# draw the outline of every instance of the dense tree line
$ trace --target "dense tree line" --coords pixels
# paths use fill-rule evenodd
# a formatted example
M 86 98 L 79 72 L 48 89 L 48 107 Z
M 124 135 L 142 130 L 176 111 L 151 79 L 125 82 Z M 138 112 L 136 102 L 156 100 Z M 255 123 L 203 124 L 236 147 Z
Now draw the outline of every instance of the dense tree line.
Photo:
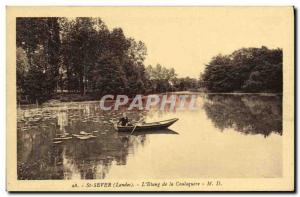
M 145 67 L 144 63 L 147 53 L 147 49 L 144 43 L 125 36 L 122 28 L 116 28 L 109 30 L 105 23 L 99 18 L 78 17 L 70 19 L 71 18 L 44 17 L 46 18 L 18 18 L 16 23 L 17 27 L 17 88 L 18 100 L 20 101 L 25 99 L 30 102 L 42 102 L 48 100 L 58 93 L 71 94 L 79 94 L 83 97 L 86 95 L 92 95 L 97 98 L 105 94 L 125 94 L 129 95 L 151 93 L 158 93 L 162 92 L 187 89 L 191 86 L 190 79 L 177 78 L 174 68 L 168 69 L 160 65 Z
M 159 64 L 155 66 L 150 65 L 146 67 L 146 71 L 147 77 L 149 80 L 149 84 L 148 88 L 154 92 L 156 93 L 163 92 L 177 91 L 196 90 L 199 86 L 199 81 L 196 79 L 188 77 L 177 77 L 177 74 L 173 68 L 168 69 Z
M 145 93 L 147 82 L 144 61 L 147 51 L 144 43 L 125 36 L 121 28 L 116 28 L 110 31 L 105 24 L 100 18 L 93 18 L 82 17 L 74 19 L 58 18 L 17 18 L 17 77 L 18 97 L 27 96 L 30 101 L 36 101 L 41 102 L 50 98 L 55 92 L 60 91 L 79 93 L 82 95 L 89 93 L 100 95 L 108 93 L 113 94 L 122 94 Z
M 229 55 L 219 55 L 213 58 L 206 67 L 204 73 L 200 76 L 201 85 L 208 89 L 209 91 L 218 92 L 231 92 L 235 91 L 246 92 L 272 92 L 281 93 L 283 87 L 282 64 L 282 49 L 269 49 L 264 46 L 260 48 L 243 48 L 236 51 Z
M 105 94 L 124 94 L 128 95 L 158 93 L 172 91 L 197 90 L 199 86 L 199 81 L 188 77 L 178 78 L 174 69 L 165 67 L 159 64 L 155 66 L 150 65 L 146 67 L 144 63 L 147 53 L 147 49 L 144 43 L 125 36 L 121 28 L 108 29 L 105 23 L 99 18 L 80 17 L 72 18 L 47 17 L 43 18 L 27 18 L 17 18 L 16 24 L 17 64 L 17 93 L 18 101 L 25 100 L 32 103 L 46 101 L 59 93 L 66 94 L 75 94 L 83 96 L 90 95 L 98 99 Z M 249 92 L 282 92 L 282 49 L 269 49 L 265 47 L 260 48 L 244 48 L 236 51 L 229 55 L 218 55 L 210 61 L 200 79 L 200 86 L 204 87 L 210 91 L 219 92 L 230 92 L 234 91 Z

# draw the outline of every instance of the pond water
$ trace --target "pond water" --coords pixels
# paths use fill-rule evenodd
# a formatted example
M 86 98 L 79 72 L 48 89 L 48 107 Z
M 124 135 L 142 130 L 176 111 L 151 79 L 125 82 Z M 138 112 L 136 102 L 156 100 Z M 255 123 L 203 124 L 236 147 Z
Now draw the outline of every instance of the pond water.
M 197 101 L 198 110 L 159 110 L 156 106 L 147 111 L 128 111 L 127 115 L 135 121 L 143 117 L 148 122 L 173 118 L 180 119 L 167 130 L 140 132 L 135 132 L 131 135 L 115 131 L 111 122 L 118 119 L 125 110 L 125 108 L 115 111 L 104 111 L 100 109 L 99 102 L 76 102 L 60 103 L 38 107 L 23 106 L 17 110 L 18 114 L 17 131 L 17 165 L 18 179 L 44 180 L 51 179 L 146 179 L 205 178 L 249 178 L 282 177 L 282 114 L 282 97 L 277 95 L 237 94 L 198 94 Z M 94 137 L 87 139 L 79 139 L 75 137 L 83 132 L 90 133 Z M 72 136 L 60 141 L 60 136 Z

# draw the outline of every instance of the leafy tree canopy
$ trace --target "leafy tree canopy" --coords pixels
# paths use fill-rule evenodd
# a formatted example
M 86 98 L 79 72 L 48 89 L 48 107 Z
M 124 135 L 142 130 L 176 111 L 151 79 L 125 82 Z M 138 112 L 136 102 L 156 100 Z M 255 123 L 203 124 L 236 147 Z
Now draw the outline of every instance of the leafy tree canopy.
M 235 51 L 229 55 L 220 55 L 213 57 L 211 61 L 207 64 L 204 72 L 200 78 L 202 85 L 210 91 L 217 92 L 231 92 L 235 91 L 248 92 L 275 92 L 279 93 L 282 92 L 282 49 L 269 49 L 264 46 L 260 48 L 243 48 Z

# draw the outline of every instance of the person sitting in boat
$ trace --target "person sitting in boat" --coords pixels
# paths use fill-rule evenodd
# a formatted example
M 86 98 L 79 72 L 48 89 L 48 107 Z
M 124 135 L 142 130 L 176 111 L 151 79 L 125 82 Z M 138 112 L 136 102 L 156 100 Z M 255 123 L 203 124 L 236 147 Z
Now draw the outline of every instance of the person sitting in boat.
M 123 113 L 122 118 L 121 117 L 118 123 L 119 124 L 122 126 L 127 126 L 129 124 L 129 120 L 126 114 L 127 113 Z

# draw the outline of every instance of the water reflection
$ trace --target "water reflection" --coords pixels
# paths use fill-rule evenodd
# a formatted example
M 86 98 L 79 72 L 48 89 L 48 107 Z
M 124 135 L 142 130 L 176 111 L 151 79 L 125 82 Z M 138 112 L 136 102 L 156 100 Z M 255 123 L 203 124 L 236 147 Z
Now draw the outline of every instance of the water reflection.
M 116 111 L 103 111 L 99 109 L 98 102 L 63 103 L 56 106 L 35 108 L 25 107 L 17 110 L 17 167 L 18 179 L 44 180 L 51 179 L 98 179 L 140 177 L 140 173 L 150 178 L 157 178 L 166 177 L 170 178 L 225 177 L 277 177 L 281 175 L 281 139 L 277 139 L 282 133 L 282 96 L 238 95 L 202 95 L 198 97 L 197 104 L 200 110 L 167 110 L 160 111 L 155 108 L 149 111 L 132 111 L 127 113 L 130 119 L 137 120 L 144 116 L 149 120 L 159 120 L 177 117 L 180 120 L 169 129 L 157 131 L 137 132 L 130 136 L 126 133 L 119 133 L 115 131 L 110 121 L 118 119 L 124 110 Z M 91 133 L 96 137 L 85 140 L 74 138 L 56 143 L 54 139 L 61 135 L 76 136 L 82 132 Z M 225 147 L 234 146 L 238 154 L 234 152 L 231 148 L 227 149 L 220 146 L 221 144 Z M 231 164 L 220 167 L 219 163 L 231 163 Z M 239 158 L 235 155 L 243 155 L 248 156 Z M 220 131 L 224 131 L 224 135 L 220 135 Z M 260 134 L 258 135 L 243 135 L 245 134 Z M 272 132 L 277 136 L 271 136 Z M 250 169 L 243 166 L 250 166 Z M 253 149 L 248 149 L 249 145 Z M 209 154 L 206 150 L 210 150 Z
M 146 135 L 140 135 L 128 138 L 127 136 L 121 135 L 114 131 L 112 125 L 109 121 L 120 117 L 120 112 L 113 112 L 109 114 L 99 110 L 97 103 L 87 103 L 89 104 L 67 105 L 50 108 L 27 109 L 18 111 L 18 141 L 17 146 L 18 154 L 18 179 L 73 179 L 77 178 L 84 179 L 93 179 L 97 178 L 104 179 L 112 163 L 119 165 L 125 165 L 128 154 L 133 154 L 135 148 L 141 145 L 145 144 Z M 86 140 L 72 139 L 64 141 L 60 144 L 54 144 L 53 141 L 58 135 L 66 134 L 70 135 L 77 134 L 84 132 L 92 132 L 97 138 Z M 132 113 L 128 114 L 130 118 L 136 119 L 145 112 L 140 112 L 140 114 Z
M 203 107 L 208 117 L 213 121 L 214 125 L 222 131 L 227 128 L 232 128 L 239 132 L 246 134 L 261 134 L 267 137 L 273 132 L 277 133 L 282 135 L 282 96 L 270 96 L 248 95 L 207 95 L 207 102 L 204 103 Z

